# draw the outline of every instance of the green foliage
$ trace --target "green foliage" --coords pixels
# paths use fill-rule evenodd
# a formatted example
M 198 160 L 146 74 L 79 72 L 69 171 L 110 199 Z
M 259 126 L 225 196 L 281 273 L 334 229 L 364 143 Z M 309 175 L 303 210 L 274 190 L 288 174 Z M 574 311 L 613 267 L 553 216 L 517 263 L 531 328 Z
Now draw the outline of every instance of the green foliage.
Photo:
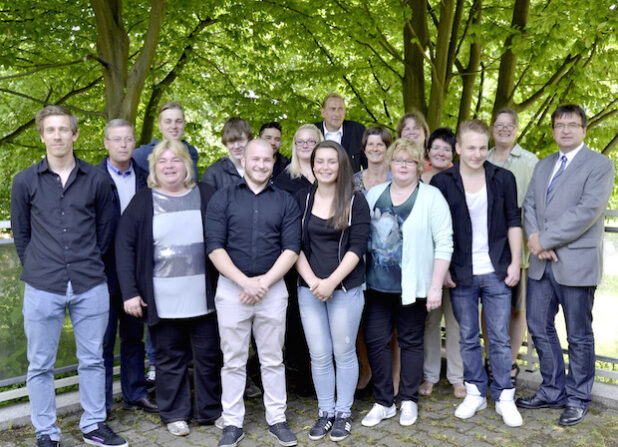
M 403 78 L 406 65 L 423 66 L 425 96 L 429 98 L 432 70 L 438 56 L 436 43 L 441 3 L 435 0 L 428 2 L 427 29 L 429 42 L 423 61 L 408 60 L 404 51 L 403 30 L 407 22 L 422 19 L 409 3 L 396 0 L 361 1 L 251 0 L 178 0 L 167 4 L 156 54 L 142 93 L 136 123 L 139 137 L 151 94 L 170 73 L 177 76 L 165 87 L 160 101 L 181 100 L 187 110 L 187 139 L 201 151 L 201 171 L 225 152 L 218 139 L 224 121 L 230 114 L 245 117 L 256 131 L 264 121 L 280 120 L 284 129 L 283 153 L 289 153 L 292 133 L 299 124 L 321 120 L 319 110 L 322 97 L 333 90 L 346 95 L 349 118 L 368 124 L 380 123 L 393 129 L 404 110 Z M 560 102 L 581 102 L 591 119 L 587 143 L 599 151 L 617 139 L 618 117 L 618 15 L 616 0 L 598 0 L 591 9 L 589 1 L 553 2 L 530 0 L 530 17 L 524 30 L 512 30 L 513 1 L 483 0 L 481 24 L 473 24 L 470 18 L 471 0 L 463 3 L 462 20 L 452 37 L 457 52 L 448 69 L 452 74 L 444 86 L 441 124 L 456 127 L 462 95 L 462 69 L 467 66 L 473 38 L 480 37 L 482 48 L 480 72 L 476 77 L 471 115 L 488 121 L 491 117 L 498 80 L 498 70 L 508 36 L 512 35 L 511 48 L 518 56 L 512 102 L 520 111 L 522 126 L 521 145 L 543 156 L 555 150 L 549 124 L 549 114 Z M 106 107 L 102 63 L 97 54 L 97 32 L 93 10 L 86 0 L 33 2 L 0 0 L 0 220 L 8 217 L 11 180 L 15 173 L 38 160 L 45 153 L 31 121 L 42 104 L 59 102 L 72 108 L 80 120 L 80 137 L 76 145 L 78 156 L 95 163 L 104 155 L 101 139 Z M 142 47 L 149 25 L 150 0 L 123 1 L 122 21 L 129 39 L 129 70 Z

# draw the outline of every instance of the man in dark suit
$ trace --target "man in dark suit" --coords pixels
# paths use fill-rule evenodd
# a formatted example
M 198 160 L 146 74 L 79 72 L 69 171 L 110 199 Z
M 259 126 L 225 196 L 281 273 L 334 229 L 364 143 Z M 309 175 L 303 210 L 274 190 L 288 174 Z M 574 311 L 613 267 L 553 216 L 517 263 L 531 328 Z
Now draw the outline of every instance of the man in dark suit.
M 110 297 L 109 320 L 103 342 L 103 356 L 106 373 L 106 410 L 109 414 L 113 404 L 113 376 L 114 348 L 118 326 L 120 335 L 120 376 L 125 409 L 138 408 L 154 413 L 158 412 L 158 406 L 148 395 L 144 373 L 144 345 L 143 341 L 144 323 L 139 319 L 124 313 L 123 302 L 119 288 L 113 243 L 103 257 Z M 137 191 L 147 186 L 147 172 L 140 168 L 132 157 L 135 147 L 134 128 L 130 122 L 120 119 L 113 119 L 104 128 L 104 146 L 109 153 L 98 166 L 111 180 L 113 192 L 114 233 L 121 214 Z
M 358 172 L 362 168 L 367 168 L 367 159 L 362 149 L 361 142 L 363 134 L 366 126 L 354 121 L 345 120 L 346 110 L 345 102 L 343 97 L 337 93 L 330 93 L 325 97 L 322 105 L 321 114 L 325 121 L 316 123 L 315 124 L 324 135 L 325 140 L 332 140 L 342 145 L 345 149 L 349 156 L 354 172 Z
M 595 290 L 600 281 L 602 272 L 602 242 L 604 231 L 604 214 L 614 183 L 614 167 L 608 158 L 588 148 L 583 142 L 587 128 L 585 112 L 579 105 L 568 104 L 558 107 L 552 115 L 553 135 L 560 151 L 541 160 L 535 167 L 524 202 L 524 212 L 529 248 L 531 253 L 527 297 L 527 323 L 539 356 L 540 370 L 543 380 L 539 389 L 534 396 L 518 399 L 517 405 L 523 408 L 565 408 L 558 422 L 566 426 L 578 424 L 587 413 L 595 372 L 594 334 L 592 328 L 592 309 Z M 561 346 L 555 330 L 554 319 L 560 304 L 566 321 L 569 361 L 569 372 L 566 376 Z

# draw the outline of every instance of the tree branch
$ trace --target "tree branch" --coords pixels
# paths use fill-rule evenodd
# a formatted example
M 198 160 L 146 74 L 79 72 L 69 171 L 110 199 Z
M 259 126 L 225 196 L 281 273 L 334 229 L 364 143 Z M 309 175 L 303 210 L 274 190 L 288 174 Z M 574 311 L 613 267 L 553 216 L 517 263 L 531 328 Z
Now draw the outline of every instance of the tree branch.
M 617 145 L 618 147 L 618 135 L 617 133 L 614 137 L 606 146 L 602 151 L 602 154 L 609 156 L 610 154 Z
M 23 77 L 29 76 L 38 72 L 51 68 L 56 68 L 60 67 L 69 66 L 81 63 L 86 61 L 92 55 L 87 55 L 77 60 L 68 62 L 51 64 L 46 64 L 38 66 L 26 72 L 10 75 L 0 77 L 0 81 L 8 80 Z
M 186 65 L 188 60 L 189 54 L 193 51 L 194 41 L 205 28 L 218 22 L 218 19 L 208 19 L 202 20 L 200 18 L 196 25 L 186 38 L 188 41 L 174 66 L 161 81 L 153 86 L 149 100 L 147 104 L 144 116 L 140 138 L 140 144 L 146 144 L 151 140 L 154 128 L 154 123 L 159 102 L 164 92 L 178 77 Z
M 520 111 L 524 110 L 536 101 L 543 95 L 548 88 L 558 83 L 568 71 L 571 64 L 576 64 L 581 59 L 581 55 L 579 54 L 575 56 L 568 55 L 564 62 L 545 84 L 525 100 L 518 104 L 513 104 L 515 110 Z

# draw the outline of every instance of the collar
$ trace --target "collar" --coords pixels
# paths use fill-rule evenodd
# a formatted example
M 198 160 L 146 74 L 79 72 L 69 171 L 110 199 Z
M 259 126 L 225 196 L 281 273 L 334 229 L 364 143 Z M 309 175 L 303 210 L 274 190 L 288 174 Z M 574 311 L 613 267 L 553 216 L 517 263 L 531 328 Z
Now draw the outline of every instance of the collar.
M 39 163 L 37 169 L 37 173 L 41 173 L 46 171 L 53 172 L 50 168 L 48 162 L 47 156 L 45 156 Z M 75 168 L 83 172 L 85 172 L 84 166 L 84 162 L 78 158 L 74 155 L 73 156 L 75 160 Z
M 130 166 L 128 170 L 124 172 L 123 172 L 116 167 L 110 162 L 109 157 L 107 157 L 106 160 L 106 164 L 108 169 L 113 172 L 117 175 L 123 178 L 129 177 L 133 172 L 133 164 L 131 160 L 130 165 Z
M 242 181 L 241 181 L 236 185 L 239 189 L 240 188 L 246 189 L 254 194 L 247 183 L 245 178 L 243 176 Z M 273 182 L 271 177 L 271 179 L 269 179 L 266 185 L 258 194 L 260 194 L 269 189 L 274 191 L 275 190 Z
M 584 145 L 583 141 L 582 144 L 575 149 L 567 153 L 566 154 L 562 152 L 562 150 L 559 151 L 558 160 L 560 160 L 563 155 L 567 157 L 567 163 L 570 163 L 573 159 L 581 150 L 584 146 Z
M 323 126 L 325 137 L 327 133 L 328 134 L 343 134 L 343 122 L 342 124 L 339 129 L 338 129 L 335 131 L 330 131 L 327 129 L 325 121 L 323 122 Z
M 523 154 L 524 149 L 517 143 L 516 143 L 512 149 L 509 152 L 507 159 L 512 156 L 517 157 L 521 157 Z M 494 153 L 497 147 L 493 147 L 488 151 L 488 155 Z

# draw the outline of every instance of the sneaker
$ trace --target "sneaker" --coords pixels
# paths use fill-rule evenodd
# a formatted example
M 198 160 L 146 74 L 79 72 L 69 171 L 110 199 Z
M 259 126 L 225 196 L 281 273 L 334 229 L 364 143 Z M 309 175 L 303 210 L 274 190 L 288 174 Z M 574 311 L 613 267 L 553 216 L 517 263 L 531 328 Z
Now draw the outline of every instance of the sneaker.
M 87 444 L 103 447 L 128 447 L 128 442 L 124 439 L 116 434 L 105 422 L 98 422 L 98 428 L 88 433 L 83 433 L 83 441 Z
M 167 428 L 170 434 L 177 436 L 187 436 L 190 432 L 189 426 L 186 421 L 178 421 L 172 422 L 167 424 Z
M 337 413 L 334 420 L 333 427 L 330 433 L 330 440 L 337 442 L 345 439 L 350 436 L 351 432 L 351 424 L 350 415 L 346 416 L 342 413 Z
M 297 438 L 288 425 L 287 422 L 283 421 L 269 426 L 269 433 L 278 440 L 279 444 L 283 446 L 293 446 L 297 445 Z
M 235 426 L 229 425 L 223 428 L 223 433 L 218 444 L 218 447 L 236 447 L 240 441 L 244 438 L 243 429 Z
M 221 416 L 214 421 L 214 426 L 219 429 L 222 430 L 223 430 L 224 426 L 224 423 L 223 416 Z
M 396 415 L 397 410 L 395 404 L 389 407 L 385 407 L 377 403 L 375 403 L 372 408 L 366 416 L 362 419 L 361 424 L 367 427 L 372 427 L 380 423 L 384 419 L 390 418 Z
M 476 385 L 465 382 L 466 396 L 462 403 L 456 408 L 454 415 L 461 419 L 467 419 L 472 417 L 477 411 L 485 409 L 487 407 L 486 398 L 481 395 Z
M 522 418 L 515 404 L 514 400 L 515 388 L 507 389 L 502 390 L 499 400 L 495 403 L 496 412 L 501 415 L 505 424 L 512 427 L 520 427 L 523 423 Z
M 51 439 L 49 435 L 42 435 L 41 437 L 37 438 L 37 447 L 58 447 L 59 445 L 59 441 L 55 441 Z
M 401 411 L 399 423 L 403 426 L 409 426 L 415 423 L 417 419 L 418 415 L 418 410 L 417 403 L 413 401 L 409 400 L 405 400 L 401 402 L 400 412 Z
M 333 427 L 334 417 L 329 417 L 327 413 L 319 411 L 319 415 L 317 420 L 313 426 L 309 431 L 308 439 L 314 440 L 318 440 L 323 438 L 331 429 Z
M 246 377 L 246 386 L 244 394 L 245 399 L 246 398 L 257 398 L 261 396 L 262 395 L 262 391 L 255 383 L 248 374 Z

